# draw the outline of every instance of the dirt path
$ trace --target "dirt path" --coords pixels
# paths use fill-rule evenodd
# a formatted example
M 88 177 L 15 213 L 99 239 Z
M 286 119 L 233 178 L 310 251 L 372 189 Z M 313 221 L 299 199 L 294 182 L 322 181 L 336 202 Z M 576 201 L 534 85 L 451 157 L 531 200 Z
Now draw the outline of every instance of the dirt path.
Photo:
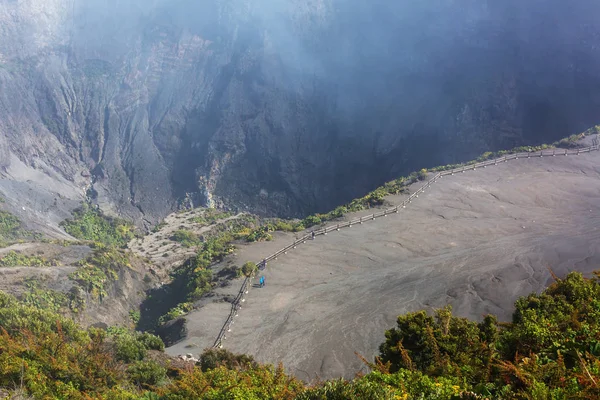
M 510 161 L 501 165 L 444 178 L 400 213 L 317 238 L 270 263 L 264 274 L 267 284 L 263 289 L 252 289 L 224 343 L 230 351 L 253 354 L 259 361 L 274 363 L 282 361 L 288 370 L 303 379 L 351 376 L 363 368 L 354 351 L 371 358 L 384 338 L 384 330 L 394 326 L 397 314 L 451 304 L 459 315 L 477 319 L 486 313 L 496 313 L 503 319 L 509 319 L 514 301 L 518 296 L 544 288 L 550 280 L 547 264 L 560 276 L 572 270 L 590 271 L 600 266 L 600 151 L 574 157 L 536 158 Z M 214 303 L 188 315 L 189 338 L 169 349 L 170 353 L 190 352 L 190 346 L 200 349 L 211 345 L 222 323 L 229 310 L 229 303 Z M 235 261 L 258 260 L 295 240 L 293 234 L 280 234 L 271 242 L 239 247 Z M 387 199 L 393 204 L 401 202 L 404 196 L 392 196 Z

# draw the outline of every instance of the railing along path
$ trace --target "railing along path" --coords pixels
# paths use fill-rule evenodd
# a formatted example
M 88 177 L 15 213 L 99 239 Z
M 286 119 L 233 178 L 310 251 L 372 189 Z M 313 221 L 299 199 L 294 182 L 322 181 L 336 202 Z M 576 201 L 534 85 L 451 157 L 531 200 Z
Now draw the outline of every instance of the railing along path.
M 467 165 L 437 173 L 421 187 L 400 204 L 382 211 L 334 225 L 311 231 L 311 232 L 296 240 L 291 244 L 270 255 L 257 263 L 260 269 L 264 269 L 269 261 L 273 260 L 311 239 L 320 235 L 326 235 L 330 232 L 346 228 L 392 214 L 397 213 L 404 208 L 439 179 L 445 176 L 452 175 L 479 168 L 483 168 L 516 159 L 523 158 L 566 156 L 571 155 L 577 155 L 594 151 L 600 150 L 600 146 L 595 138 L 594 145 L 588 147 L 575 149 L 558 149 L 542 150 L 538 152 L 526 152 L 510 154 L 494 159 Z M 226 333 L 231 331 L 231 326 L 241 307 L 241 305 L 245 300 L 244 295 L 248 294 L 254 275 L 245 278 L 239 291 L 232 304 L 230 313 L 214 343 L 213 348 L 222 348 L 222 341 L 226 339 Z

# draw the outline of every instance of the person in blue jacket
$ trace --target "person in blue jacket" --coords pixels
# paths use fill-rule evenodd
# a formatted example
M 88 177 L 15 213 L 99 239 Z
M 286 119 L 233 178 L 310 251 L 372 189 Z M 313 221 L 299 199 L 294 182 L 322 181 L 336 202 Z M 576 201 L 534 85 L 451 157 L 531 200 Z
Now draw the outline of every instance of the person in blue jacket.
M 259 281 L 260 287 L 264 287 L 265 283 L 265 277 L 263 276 L 262 275 Z

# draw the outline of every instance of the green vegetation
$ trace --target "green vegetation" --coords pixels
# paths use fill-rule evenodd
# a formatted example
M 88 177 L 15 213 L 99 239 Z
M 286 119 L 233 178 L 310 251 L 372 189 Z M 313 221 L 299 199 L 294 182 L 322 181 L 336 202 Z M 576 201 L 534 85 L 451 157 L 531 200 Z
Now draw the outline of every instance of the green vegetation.
M 93 299 L 97 300 L 101 300 L 106 297 L 109 284 L 117 280 L 119 276 L 119 271 L 131 266 L 128 254 L 117 249 L 102 246 L 98 246 L 95 250 L 93 254 L 86 259 L 79 262 L 80 268 L 69 275 L 69 278 L 76 282 L 79 287 L 86 293 L 90 294 Z
M 257 265 L 253 262 L 247 262 L 242 266 L 241 271 L 241 273 L 245 276 L 250 277 L 257 269 Z
M 271 241 L 273 236 L 269 233 L 273 227 L 266 225 L 257 228 L 251 231 L 246 237 L 246 241 L 250 242 L 265 241 Z
M 185 315 L 193 310 L 193 304 L 189 302 L 184 302 L 178 304 L 174 307 L 170 309 L 167 313 L 159 318 L 159 324 L 163 324 L 170 321 Z
M 0 258 L 0 267 L 15 267 L 19 266 L 26 267 L 41 267 L 54 266 L 58 265 L 58 260 L 48 260 L 42 257 L 38 256 L 29 255 L 25 255 L 19 252 L 14 251 L 10 251 L 5 255 Z
M 129 316 L 131 320 L 134 324 L 137 324 L 139 322 L 140 318 L 140 314 L 139 310 L 130 310 L 129 312 Z
M 18 218 L 9 213 L 0 210 L 0 238 L 6 240 L 12 239 L 18 236 L 19 231 L 21 224 Z
M 0 291 L 0 387 L 17 391 L 20 387 L 35 398 L 104 399 L 206 399 L 215 400 L 238 399 L 342 400 L 351 399 L 431 399 L 444 400 L 467 399 L 588 399 L 600 398 L 600 273 L 588 280 L 578 273 L 572 273 L 557 281 L 541 294 L 532 294 L 517 301 L 512 323 L 499 324 L 494 316 L 487 316 L 479 323 L 453 316 L 450 307 L 439 310 L 432 316 L 422 311 L 399 316 L 397 327 L 386 332 L 386 340 L 381 346 L 381 355 L 373 363 L 364 360 L 372 372 L 349 381 L 340 379 L 322 382 L 309 386 L 286 374 L 281 366 L 260 365 L 251 356 L 231 354 L 225 350 L 207 350 L 196 366 L 179 369 L 150 357 L 150 352 L 164 349 L 161 340 L 151 334 L 130 332 L 122 328 L 111 328 L 107 331 L 91 328 L 83 331 L 74 322 L 48 310 L 21 303 Z
M 38 308 L 54 312 L 59 312 L 69 308 L 72 300 L 69 295 L 53 290 L 43 288 L 38 279 L 36 278 L 30 278 L 25 283 L 25 285 L 28 290 L 21 296 L 21 300 L 24 304 Z
M 585 279 L 580 273 L 571 273 L 563 280 L 558 280 L 542 294 L 533 294 L 518 300 L 511 324 L 498 324 L 494 317 L 488 316 L 479 324 L 465 319 L 453 317 L 449 308 L 438 311 L 434 319 L 423 312 L 412 313 L 398 318 L 397 328 L 386 332 L 386 342 L 381 346 L 382 360 L 392 371 L 416 370 L 432 377 L 455 377 L 461 380 L 466 388 L 482 395 L 497 398 L 537 399 L 596 398 L 600 397 L 600 389 L 596 383 L 600 377 L 600 285 L 598 274 L 592 279 Z
M 0 247 L 4 247 L 18 241 L 26 239 L 39 239 L 41 235 L 30 232 L 23 228 L 20 220 L 15 216 L 7 212 L 0 210 Z
M 121 247 L 125 247 L 130 240 L 134 238 L 134 229 L 132 224 L 124 220 L 105 216 L 100 210 L 85 202 L 80 208 L 74 211 L 72 219 L 67 219 L 61 223 L 66 232 L 78 239 L 87 240 L 101 243 L 108 246 Z
M 167 369 L 153 361 L 137 361 L 127 368 L 127 373 L 131 382 L 137 386 L 147 389 L 150 389 L 164 381 L 166 378 Z
M 200 244 L 200 240 L 196 234 L 188 230 L 181 229 L 174 232 L 174 233 L 170 239 L 181 244 L 185 247 L 191 247 L 196 246 Z
M 164 350 L 164 344 L 160 338 L 149 333 L 132 332 L 122 328 L 118 328 L 114 329 L 109 329 L 108 333 L 114 342 L 115 356 L 118 360 L 128 363 L 142 360 L 147 356 L 148 350 L 156 350 L 160 351 Z

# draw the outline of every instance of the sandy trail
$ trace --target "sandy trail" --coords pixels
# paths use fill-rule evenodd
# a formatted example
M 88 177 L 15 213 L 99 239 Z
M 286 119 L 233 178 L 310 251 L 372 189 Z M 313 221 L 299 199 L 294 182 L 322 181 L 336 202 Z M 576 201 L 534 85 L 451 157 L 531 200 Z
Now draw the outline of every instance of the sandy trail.
M 600 151 L 578 156 L 522 159 L 441 179 L 400 213 L 317 238 L 270 263 L 264 273 L 267 284 L 263 289 L 252 288 L 224 344 L 231 351 L 252 354 L 261 362 L 282 363 L 290 372 L 305 380 L 342 376 L 351 377 L 363 368 L 354 351 L 370 358 L 377 354 L 379 344 L 384 340 L 384 331 L 394 326 L 397 315 L 424 308 L 429 309 L 451 304 L 458 315 L 478 319 L 487 313 L 495 313 L 505 320 L 510 318 L 513 303 L 519 296 L 543 289 L 551 280 L 547 264 L 561 277 L 573 269 L 588 273 L 600 266 Z M 167 350 L 173 354 L 189 352 L 191 347 L 200 349 L 211 345 L 229 311 L 229 303 L 213 303 L 188 315 L 189 338 Z M 294 234 L 278 234 L 273 242 L 241 246 L 234 261 L 258 260 L 293 241 Z M 406 196 L 392 196 L 387 199 L 397 205 Z M 232 290 L 240 288 L 235 281 Z

